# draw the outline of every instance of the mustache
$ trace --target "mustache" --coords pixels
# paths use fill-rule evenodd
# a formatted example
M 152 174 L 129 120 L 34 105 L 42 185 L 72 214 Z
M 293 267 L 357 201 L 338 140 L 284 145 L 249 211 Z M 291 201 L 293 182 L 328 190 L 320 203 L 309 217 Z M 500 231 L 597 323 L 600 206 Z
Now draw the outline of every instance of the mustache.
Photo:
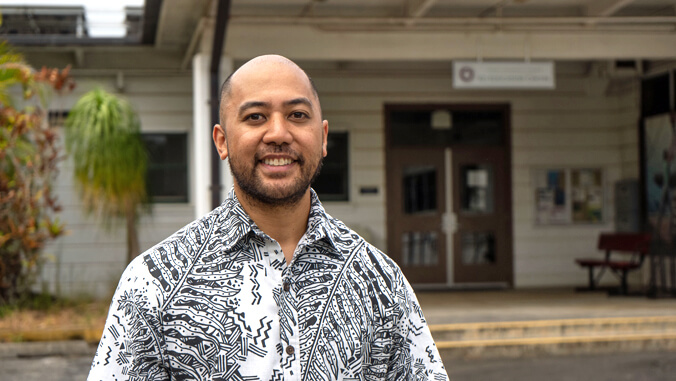
M 269 146 L 256 152 L 254 156 L 254 159 L 256 162 L 261 161 L 264 156 L 271 154 L 282 154 L 290 157 L 301 164 L 305 162 L 303 155 L 287 146 L 283 145 L 276 145 L 272 146 Z

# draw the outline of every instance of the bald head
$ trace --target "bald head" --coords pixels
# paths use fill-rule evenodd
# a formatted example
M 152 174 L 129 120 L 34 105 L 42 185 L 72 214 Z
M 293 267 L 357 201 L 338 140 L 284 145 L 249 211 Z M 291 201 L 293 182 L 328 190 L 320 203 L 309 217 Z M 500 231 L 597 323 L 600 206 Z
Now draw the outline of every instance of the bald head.
M 224 109 L 235 86 L 247 86 L 243 83 L 248 76 L 260 74 L 263 68 L 268 69 L 294 71 L 305 79 L 313 94 L 318 104 L 319 98 L 317 89 L 311 78 L 295 63 L 289 59 L 280 55 L 270 55 L 264 55 L 256 57 L 248 61 L 235 71 L 229 75 L 223 83 L 221 88 L 219 101 L 220 109 L 219 115 L 221 125 L 224 125 L 225 122 L 223 114 Z
M 306 73 L 293 62 L 281 56 L 271 55 L 258 57 L 241 66 L 225 83 L 220 108 L 221 123 L 213 127 L 213 139 L 221 160 L 228 159 L 238 197 L 243 196 L 250 204 L 289 207 L 296 205 L 303 199 L 305 207 L 310 205 L 310 184 L 319 172 L 322 160 L 327 154 L 328 122 L 321 117 L 321 109 L 316 91 Z

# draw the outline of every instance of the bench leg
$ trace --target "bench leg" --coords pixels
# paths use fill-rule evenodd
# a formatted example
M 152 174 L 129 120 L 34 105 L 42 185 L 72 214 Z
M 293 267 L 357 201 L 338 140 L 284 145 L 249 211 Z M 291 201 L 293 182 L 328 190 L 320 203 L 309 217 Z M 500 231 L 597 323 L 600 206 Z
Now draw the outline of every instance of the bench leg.
M 596 285 L 593 272 L 594 267 L 592 266 L 591 266 L 587 269 L 589 269 L 589 290 L 594 290 L 596 289 Z
M 623 268 L 621 275 L 621 291 L 622 295 L 628 295 L 628 286 L 627 282 L 628 270 L 624 269 Z

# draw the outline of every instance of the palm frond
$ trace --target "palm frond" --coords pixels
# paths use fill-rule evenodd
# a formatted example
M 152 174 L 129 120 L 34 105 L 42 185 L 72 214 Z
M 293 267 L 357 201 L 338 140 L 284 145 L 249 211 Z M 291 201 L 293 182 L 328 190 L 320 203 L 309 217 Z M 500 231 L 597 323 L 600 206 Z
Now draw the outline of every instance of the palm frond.
M 79 183 L 85 205 L 88 211 L 98 213 L 105 219 L 124 216 L 127 203 L 139 206 L 147 200 L 145 181 L 148 157 L 140 135 L 140 126 L 139 119 L 128 101 L 98 88 L 84 95 L 70 111 L 65 123 L 66 129 L 65 146 L 75 165 L 75 179 Z

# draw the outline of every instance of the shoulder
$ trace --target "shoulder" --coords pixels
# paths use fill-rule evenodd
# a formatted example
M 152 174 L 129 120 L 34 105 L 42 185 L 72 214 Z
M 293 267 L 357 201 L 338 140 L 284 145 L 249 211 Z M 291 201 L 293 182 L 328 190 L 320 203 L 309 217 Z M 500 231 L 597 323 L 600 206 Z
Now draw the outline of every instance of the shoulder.
M 131 262 L 122 278 L 129 278 L 130 283 L 135 280 L 154 283 L 161 293 L 171 292 L 176 283 L 188 272 L 201 256 L 214 251 L 216 243 L 220 242 L 223 234 L 221 230 L 225 229 L 222 221 L 224 217 L 223 207 L 219 207 L 204 216 L 189 223 L 168 237 L 144 252 Z M 143 279 L 138 279 L 137 274 L 144 274 Z
M 404 278 L 400 268 L 388 255 L 366 240 L 356 232 L 339 220 L 327 215 L 330 228 L 331 240 L 336 248 L 346 259 L 346 264 L 350 272 L 362 273 L 369 279 L 369 283 L 377 283 L 382 285 L 384 291 L 389 293 L 394 292 L 405 283 Z
M 207 214 L 189 223 L 171 235 L 147 250 L 140 255 L 147 262 L 159 259 L 166 264 L 179 269 L 186 266 L 200 255 L 214 242 L 226 237 L 228 231 L 237 230 L 235 226 L 227 223 L 228 209 L 226 203 L 213 210 Z

